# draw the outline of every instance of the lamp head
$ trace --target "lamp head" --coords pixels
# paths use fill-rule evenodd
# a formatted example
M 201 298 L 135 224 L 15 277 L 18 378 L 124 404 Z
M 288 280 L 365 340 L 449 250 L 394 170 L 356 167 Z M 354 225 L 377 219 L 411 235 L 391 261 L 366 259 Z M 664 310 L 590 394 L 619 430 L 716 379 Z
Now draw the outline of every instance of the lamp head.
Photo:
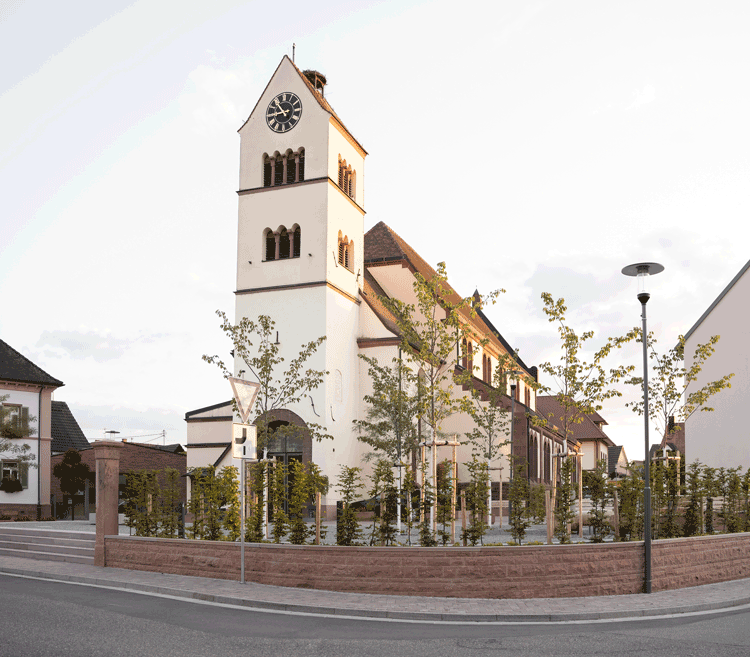
M 636 277 L 637 281 L 637 296 L 643 305 L 650 299 L 650 277 L 664 271 L 664 266 L 658 263 L 650 262 L 642 262 L 633 264 L 623 268 L 622 273 L 627 276 Z

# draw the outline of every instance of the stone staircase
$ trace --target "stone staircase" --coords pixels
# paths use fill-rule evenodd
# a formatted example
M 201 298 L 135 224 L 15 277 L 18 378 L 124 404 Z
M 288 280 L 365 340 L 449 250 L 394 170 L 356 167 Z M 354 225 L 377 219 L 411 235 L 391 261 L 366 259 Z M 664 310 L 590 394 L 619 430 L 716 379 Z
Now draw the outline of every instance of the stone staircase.
M 88 564 L 94 565 L 94 558 L 95 534 L 91 533 L 51 529 L 22 527 L 23 523 L 0 523 L 0 555 L 41 560 Z

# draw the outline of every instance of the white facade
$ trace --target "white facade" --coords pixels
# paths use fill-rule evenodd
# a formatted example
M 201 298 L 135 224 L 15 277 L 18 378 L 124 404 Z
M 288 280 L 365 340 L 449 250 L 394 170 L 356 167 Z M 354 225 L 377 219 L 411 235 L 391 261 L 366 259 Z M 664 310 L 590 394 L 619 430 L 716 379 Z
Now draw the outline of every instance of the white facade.
M 723 390 L 710 399 L 707 405 L 714 408 L 713 412 L 696 411 L 685 423 L 685 455 L 689 462 L 696 460 L 713 467 L 750 467 L 750 438 L 748 434 L 746 414 L 750 396 L 750 298 L 750 260 L 685 336 L 685 367 L 691 368 L 696 345 L 708 342 L 713 335 L 719 335 L 720 339 L 715 346 L 715 353 L 706 361 L 695 385 L 697 389 L 730 373 L 734 373 L 734 377 L 730 380 L 731 388 Z

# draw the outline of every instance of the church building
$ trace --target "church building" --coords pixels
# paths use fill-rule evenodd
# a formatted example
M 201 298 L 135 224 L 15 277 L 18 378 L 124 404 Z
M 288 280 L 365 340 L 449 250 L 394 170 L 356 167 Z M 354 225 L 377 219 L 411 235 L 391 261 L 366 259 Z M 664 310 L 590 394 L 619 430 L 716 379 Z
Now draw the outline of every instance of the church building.
M 369 448 L 357 439 L 352 422 L 367 417 L 363 397 L 372 391 L 367 364 L 359 357 L 362 353 L 385 365 L 391 363 L 402 343 L 396 320 L 381 301 L 384 296 L 414 304 L 413 283 L 417 272 L 429 280 L 436 272 L 393 229 L 381 221 L 365 233 L 365 159 L 368 153 L 325 99 L 326 77 L 315 71 L 302 71 L 285 55 L 241 129 L 235 323 L 244 317 L 254 320 L 263 313 L 276 321 L 276 343 L 287 364 L 298 355 L 301 346 L 319 337 L 327 338 L 307 363 L 309 367 L 328 372 L 322 385 L 291 407 L 274 412 L 268 422 L 300 426 L 299 438 L 288 437 L 269 447 L 269 455 L 284 461 L 315 461 L 332 484 L 323 501 L 326 518 L 335 520 L 337 493 L 335 486 L 341 465 L 369 467 L 362 459 Z M 517 359 L 518 380 L 513 401 L 506 396 L 507 408 L 515 408 L 513 441 L 493 468 L 492 481 L 509 478 L 508 453 L 530 459 L 530 481 L 550 481 L 552 454 L 563 450 L 564 438 L 552 428 L 534 426 L 530 419 L 536 412 L 536 370 Z M 229 401 L 188 412 L 188 468 L 214 464 L 218 467 L 240 463 L 232 461 L 232 423 L 239 422 Z M 476 385 L 489 386 L 498 360 L 514 352 L 480 309 L 470 321 L 469 334 L 475 337 L 456 358 L 455 369 L 471 368 Z M 447 419 L 442 428 L 460 439 L 473 427 L 470 416 L 457 414 Z M 310 421 L 322 425 L 333 440 L 313 441 L 305 428 Z M 471 459 L 471 449 L 462 445 L 458 451 L 459 464 Z M 450 447 L 438 447 L 437 460 L 450 457 Z M 459 482 L 468 480 L 467 469 L 459 466 Z M 496 482 L 493 508 L 497 514 L 499 487 Z M 238 377 L 245 366 L 237 360 L 233 374 Z M 459 385 L 455 394 L 466 394 Z

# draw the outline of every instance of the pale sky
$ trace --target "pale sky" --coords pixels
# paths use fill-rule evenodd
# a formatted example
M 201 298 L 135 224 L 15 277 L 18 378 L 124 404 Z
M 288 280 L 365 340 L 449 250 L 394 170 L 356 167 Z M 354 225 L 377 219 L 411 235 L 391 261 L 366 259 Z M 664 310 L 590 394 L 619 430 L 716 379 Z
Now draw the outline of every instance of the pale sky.
M 89 440 L 101 439 L 106 428 L 128 436 L 167 432 L 167 442 L 185 442 L 184 412 L 230 399 L 231 391 L 217 370 L 202 362 L 201 355 L 229 351 L 214 311 L 234 314 L 239 138 L 237 134 L 284 54 L 296 43 L 296 64 L 327 75 L 326 98 L 369 154 L 365 171 L 365 230 L 384 220 L 432 264 L 445 260 L 453 286 L 463 295 L 504 287 L 508 292 L 486 313 L 529 366 L 558 358 L 556 331 L 541 312 L 541 292 L 566 299 L 572 326 L 603 337 L 624 333 L 641 321 L 634 281 L 621 275 L 622 266 L 641 261 L 660 261 L 666 270 L 654 279 L 648 325 L 666 348 L 693 324 L 750 257 L 748 184 L 750 143 L 750 4 L 746 2 L 532 2 L 313 2 L 75 1 L 0 1 L 0 252 L 0 337 L 66 385 L 54 397 L 68 403 Z M 643 422 L 616 399 L 602 410 L 610 437 L 632 458 L 643 457 Z M 622 360 L 640 366 L 640 345 L 632 345 Z

